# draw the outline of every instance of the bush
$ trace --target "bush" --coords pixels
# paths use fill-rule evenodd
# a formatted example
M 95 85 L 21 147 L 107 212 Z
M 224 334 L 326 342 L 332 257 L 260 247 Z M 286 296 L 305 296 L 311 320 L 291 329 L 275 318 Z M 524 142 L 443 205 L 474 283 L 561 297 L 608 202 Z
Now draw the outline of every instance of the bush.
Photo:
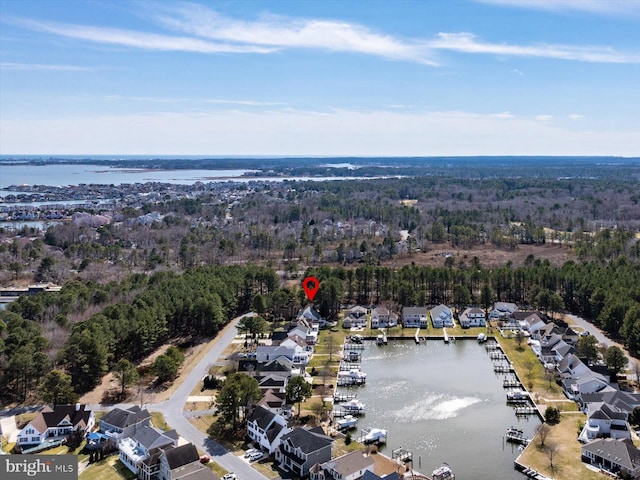
M 560 420 L 560 412 L 557 408 L 550 406 L 548 406 L 545 411 L 545 419 L 547 423 L 551 424 L 555 424 L 559 422 Z

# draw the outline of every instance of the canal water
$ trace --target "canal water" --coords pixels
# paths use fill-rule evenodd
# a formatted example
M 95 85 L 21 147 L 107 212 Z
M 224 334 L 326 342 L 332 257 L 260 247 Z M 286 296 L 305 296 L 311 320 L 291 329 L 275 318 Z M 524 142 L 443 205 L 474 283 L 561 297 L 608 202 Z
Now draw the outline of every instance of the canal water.
M 388 431 L 387 445 L 382 448 L 386 455 L 391 456 L 391 450 L 401 447 L 413 453 L 415 469 L 431 477 L 432 471 L 444 462 L 449 464 L 459 480 L 486 480 L 516 479 L 522 476 L 513 469 L 513 462 L 520 452 L 517 447 L 504 441 L 506 430 L 512 426 L 522 429 L 528 438 L 532 438 L 539 421 L 536 416 L 516 417 L 513 408 L 506 404 L 505 390 L 502 385 L 504 375 L 493 373 L 493 365 L 485 348 L 474 340 L 462 340 L 449 344 L 434 340 L 418 345 L 412 340 L 398 340 L 379 347 L 373 342 L 367 342 L 362 357 L 362 370 L 367 373 L 367 384 L 361 387 L 339 388 L 340 392 L 357 393 L 358 399 L 366 404 L 366 415 L 358 421 L 358 436 L 362 427 L 382 428 Z

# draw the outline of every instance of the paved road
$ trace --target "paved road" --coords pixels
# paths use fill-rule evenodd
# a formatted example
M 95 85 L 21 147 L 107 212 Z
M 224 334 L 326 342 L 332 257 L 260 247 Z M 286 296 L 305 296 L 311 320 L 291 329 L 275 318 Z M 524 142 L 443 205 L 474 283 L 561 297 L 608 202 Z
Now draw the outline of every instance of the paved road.
M 618 343 L 612 340 L 605 336 L 603 332 L 593 324 L 582 318 L 572 314 L 567 314 L 566 317 L 571 320 L 571 322 L 580 327 L 589 333 L 596 338 L 599 343 L 607 347 L 612 346 L 617 346 L 622 349 L 626 356 L 627 356 L 628 362 L 631 362 L 631 358 L 628 353 L 624 345 Z
M 148 410 L 162 413 L 166 422 L 184 438 L 201 450 L 207 452 L 212 458 L 216 462 L 228 471 L 236 473 L 239 479 L 246 480 L 268 480 L 268 478 L 250 466 L 247 461 L 228 452 L 225 448 L 192 425 L 186 417 L 190 413 L 182 411 L 190 394 L 208 372 L 211 365 L 215 363 L 235 337 L 237 331 L 235 326 L 242 316 L 231 321 L 231 326 L 219 336 L 218 340 L 171 396 L 168 400 L 157 403 L 144 405 Z M 111 410 L 115 405 L 91 405 L 90 408 L 97 410 Z M 117 404 L 122 408 L 127 408 L 134 404 Z

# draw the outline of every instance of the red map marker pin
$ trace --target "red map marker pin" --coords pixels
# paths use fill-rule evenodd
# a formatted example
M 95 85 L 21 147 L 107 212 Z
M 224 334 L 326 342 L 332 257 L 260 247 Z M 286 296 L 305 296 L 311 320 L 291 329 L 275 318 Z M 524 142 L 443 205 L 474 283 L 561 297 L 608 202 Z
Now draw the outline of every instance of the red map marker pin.
M 309 301 L 313 301 L 314 298 L 320 286 L 319 280 L 313 276 L 309 276 L 304 279 L 302 283 L 302 287 L 304 290 L 309 300 Z

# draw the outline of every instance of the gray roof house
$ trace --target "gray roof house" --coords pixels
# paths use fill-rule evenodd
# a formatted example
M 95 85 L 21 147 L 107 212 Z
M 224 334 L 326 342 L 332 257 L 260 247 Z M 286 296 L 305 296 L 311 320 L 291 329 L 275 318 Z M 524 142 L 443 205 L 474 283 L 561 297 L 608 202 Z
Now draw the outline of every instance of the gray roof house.
M 178 433 L 174 430 L 164 432 L 149 425 L 138 428 L 132 436 L 121 439 L 118 446 L 119 450 L 119 458 L 122 463 L 142 480 L 151 480 L 157 473 L 159 469 L 159 463 L 158 461 L 160 452 L 156 449 L 165 449 L 170 446 L 176 446 L 178 442 Z
M 138 406 L 133 406 L 127 409 L 117 407 L 106 413 L 99 421 L 100 432 L 109 434 L 115 438 L 126 437 L 131 436 L 136 428 L 142 427 L 150 424 L 151 416 L 146 409 L 142 409 Z
M 299 427 L 288 433 L 282 437 L 280 446 L 276 451 L 276 460 L 281 468 L 294 474 L 300 477 L 304 477 L 309 474 L 310 470 L 313 465 L 328 462 L 331 458 L 331 452 L 333 443 L 333 439 L 326 435 L 322 427 Z
M 359 480 L 368 471 L 374 471 L 375 461 L 369 456 L 360 451 L 353 451 L 324 463 L 314 465 L 310 472 L 310 480 Z
M 164 450 L 160 458 L 160 470 L 158 474 L 158 480 L 213 480 L 216 478 L 211 470 L 207 467 L 201 464 L 199 460 L 199 455 L 195 446 L 191 443 L 175 447 L 170 447 Z
M 595 440 L 583 446 L 582 447 L 582 461 L 616 474 L 623 473 L 631 478 L 640 478 L 640 451 L 635 447 L 631 441 L 627 439 L 621 440 L 610 438 Z
M 282 437 L 290 431 L 287 425 L 287 420 L 283 417 L 262 406 L 257 406 L 247 422 L 247 436 L 259 446 L 263 451 L 268 451 L 270 455 L 273 454 L 280 444 Z

